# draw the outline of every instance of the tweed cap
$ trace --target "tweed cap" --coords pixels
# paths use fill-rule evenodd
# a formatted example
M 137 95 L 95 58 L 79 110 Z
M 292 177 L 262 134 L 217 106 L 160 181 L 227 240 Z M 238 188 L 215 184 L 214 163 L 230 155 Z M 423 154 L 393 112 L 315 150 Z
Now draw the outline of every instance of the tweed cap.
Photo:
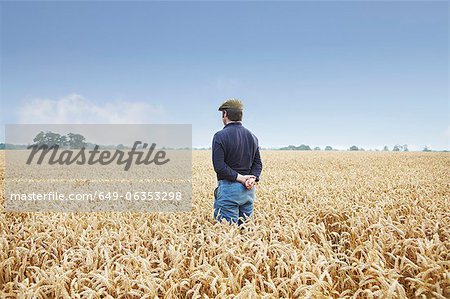
M 218 110 L 220 111 L 224 110 L 229 109 L 243 110 L 243 104 L 240 100 L 235 98 L 231 98 L 222 103 Z

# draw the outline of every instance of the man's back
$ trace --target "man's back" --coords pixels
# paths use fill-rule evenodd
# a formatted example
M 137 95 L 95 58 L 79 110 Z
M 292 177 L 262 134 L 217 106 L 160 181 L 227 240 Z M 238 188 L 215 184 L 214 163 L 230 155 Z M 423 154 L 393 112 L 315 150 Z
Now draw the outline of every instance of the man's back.
M 255 175 L 258 181 L 262 168 L 258 145 L 258 138 L 243 126 L 241 122 L 230 122 L 223 129 L 214 135 L 212 148 L 213 154 L 213 162 L 215 171 L 216 171 L 218 180 L 224 180 L 235 181 L 238 173 L 242 175 Z

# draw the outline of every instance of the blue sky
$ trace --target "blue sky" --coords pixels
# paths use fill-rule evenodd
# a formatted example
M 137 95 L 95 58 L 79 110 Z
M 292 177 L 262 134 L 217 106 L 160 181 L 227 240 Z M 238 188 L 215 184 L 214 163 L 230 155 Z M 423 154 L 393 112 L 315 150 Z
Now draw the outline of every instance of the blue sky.
M 262 147 L 306 144 L 323 147 L 328 144 L 338 148 L 347 148 L 354 144 L 367 148 L 380 148 L 384 145 L 408 144 L 411 149 L 421 149 L 425 144 L 434 149 L 450 149 L 449 98 L 449 2 L 133 2 L 65 2 L 17 3 L 1 2 L 1 75 L 2 123 L 181 123 L 193 124 L 193 146 L 209 146 L 214 132 L 222 128 L 218 106 L 228 97 L 240 97 L 245 103 L 244 124 L 258 136 Z

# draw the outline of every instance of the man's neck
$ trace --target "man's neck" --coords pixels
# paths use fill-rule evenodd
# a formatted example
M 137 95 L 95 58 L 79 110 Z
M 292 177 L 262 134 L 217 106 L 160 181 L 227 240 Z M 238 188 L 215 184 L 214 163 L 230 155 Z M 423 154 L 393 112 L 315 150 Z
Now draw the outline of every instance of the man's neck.
M 241 121 L 230 121 L 228 119 L 225 123 L 225 126 L 232 123 L 241 123 Z

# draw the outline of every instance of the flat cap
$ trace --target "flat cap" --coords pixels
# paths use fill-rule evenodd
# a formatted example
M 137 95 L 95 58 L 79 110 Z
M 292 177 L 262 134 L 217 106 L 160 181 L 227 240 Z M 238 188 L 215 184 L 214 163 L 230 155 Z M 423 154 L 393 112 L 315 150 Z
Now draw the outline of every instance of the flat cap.
M 218 110 L 221 111 L 226 109 L 230 109 L 243 110 L 243 104 L 239 99 L 231 98 L 222 103 Z

